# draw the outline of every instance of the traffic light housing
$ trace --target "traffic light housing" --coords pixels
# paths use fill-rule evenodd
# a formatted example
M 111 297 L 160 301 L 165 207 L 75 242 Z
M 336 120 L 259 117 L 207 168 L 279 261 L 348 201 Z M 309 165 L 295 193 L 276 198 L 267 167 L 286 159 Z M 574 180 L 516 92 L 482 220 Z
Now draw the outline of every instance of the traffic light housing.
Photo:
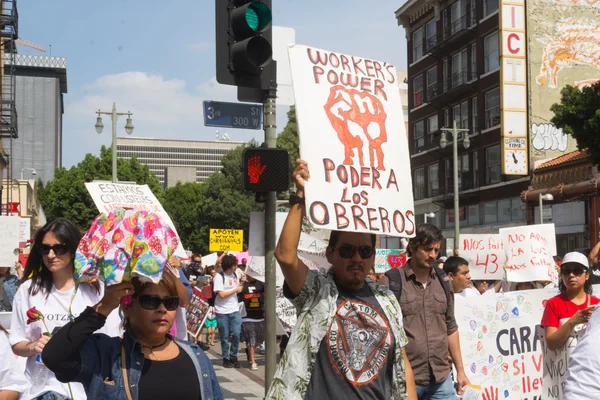
M 275 78 L 274 65 L 272 58 L 272 15 L 271 10 L 272 0 L 215 0 L 216 20 L 216 69 L 217 81 L 222 84 L 265 90 L 270 89 Z
M 256 192 L 267 192 L 271 191 L 282 192 L 289 190 L 290 184 L 290 163 L 288 150 L 279 148 L 254 147 L 244 149 L 242 155 L 244 187 L 246 190 Z

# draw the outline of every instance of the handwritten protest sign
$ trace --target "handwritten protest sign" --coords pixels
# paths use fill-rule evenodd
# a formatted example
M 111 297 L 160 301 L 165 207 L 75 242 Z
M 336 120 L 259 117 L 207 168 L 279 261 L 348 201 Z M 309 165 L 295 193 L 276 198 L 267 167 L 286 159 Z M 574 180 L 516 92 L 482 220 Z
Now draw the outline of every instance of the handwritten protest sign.
M 246 270 L 245 274 L 262 282 L 265 282 L 265 257 L 256 256 L 252 256 L 247 262 Z M 276 287 L 282 287 L 284 282 L 284 278 L 278 263 L 276 263 Z
M 297 320 L 297 316 L 296 309 L 292 303 L 284 296 L 282 288 L 277 288 L 276 295 L 276 312 L 279 319 L 282 325 L 287 332 L 291 331 L 295 325 Z
M 465 371 L 471 383 L 482 387 L 482 392 L 495 393 L 497 389 L 501 398 L 529 400 L 539 399 L 542 392 L 542 349 L 536 329 L 542 318 L 545 301 L 559 292 L 555 289 L 539 289 L 534 290 L 473 297 L 455 296 L 455 310 Z
M 29 218 L 20 218 L 19 233 L 19 248 L 24 248 L 29 240 L 31 239 L 31 219 Z
M 243 249 L 243 230 L 221 229 L 210 229 L 210 236 L 209 251 L 224 251 L 241 252 Z
M 375 273 L 384 273 L 392 268 L 397 268 L 402 267 L 406 264 L 407 258 L 404 250 L 398 249 L 376 249 L 375 262 Z
M 188 333 L 194 337 L 197 337 L 200 333 L 205 321 L 210 307 L 206 301 L 202 300 L 201 295 L 201 291 L 194 287 L 192 288 L 193 294 L 188 303 L 186 316 Z
M 301 156 L 308 162 L 312 178 L 306 183 L 306 196 L 307 214 L 312 224 L 317 228 L 347 231 L 370 232 L 388 235 L 414 237 L 415 221 L 411 179 L 409 154 L 403 114 L 398 112 L 401 105 L 395 66 L 385 63 L 293 44 L 289 50 L 299 130 Z
M 555 263 L 553 257 L 556 253 L 556 240 L 554 224 L 540 224 L 511 228 L 500 229 L 499 233 L 502 237 L 508 261 L 507 272 L 507 278 L 509 282 L 543 281 L 547 281 L 551 280 L 551 269 L 555 269 Z
M 502 279 L 504 274 L 503 266 L 506 260 L 506 256 L 504 246 L 501 235 L 497 234 L 461 234 L 460 241 L 459 254 L 469 262 L 469 267 L 471 278 L 477 280 L 498 279 Z
M 15 254 L 15 249 L 19 248 L 19 242 L 20 220 L 19 216 L 0 216 L 0 267 L 12 267 L 18 257 Z
M 175 227 L 170 217 L 147 185 L 104 182 L 87 182 L 85 185 L 93 200 L 96 206 L 101 213 L 107 213 L 116 208 L 123 208 L 132 209 L 140 211 L 149 211 L 160 215 L 169 225 L 177 235 L 179 244 L 174 254 L 180 257 L 185 257 L 187 256 Z

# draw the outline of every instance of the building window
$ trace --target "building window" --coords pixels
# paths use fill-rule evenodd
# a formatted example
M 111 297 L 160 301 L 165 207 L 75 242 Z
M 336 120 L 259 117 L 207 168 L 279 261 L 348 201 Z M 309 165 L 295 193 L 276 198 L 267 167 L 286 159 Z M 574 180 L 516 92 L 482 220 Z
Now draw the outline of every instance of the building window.
M 426 46 L 427 50 L 431 49 L 433 47 L 437 44 L 436 25 L 436 19 L 434 18 L 428 22 L 425 27 L 426 37 Z
M 416 107 L 422 104 L 424 100 L 423 97 L 423 75 L 421 75 L 413 79 L 413 83 L 414 103 L 414 107 Z
M 450 111 L 449 109 L 445 109 L 444 112 L 443 127 L 449 128 L 453 126 L 452 125 L 450 122 Z
M 473 152 L 472 153 L 473 177 L 474 187 L 479 187 L 479 173 L 478 169 L 479 169 L 478 155 L 478 151 L 477 150 Z
M 511 201 L 511 217 L 512 221 L 525 221 L 526 219 L 526 207 L 524 203 L 522 202 L 520 198 L 513 198 Z
M 459 156 L 458 160 L 459 182 L 459 190 L 469 190 L 475 188 L 473 187 L 472 172 L 470 168 L 469 154 L 464 154 Z
M 458 0 L 450 6 L 451 13 L 450 17 L 451 17 L 450 35 L 452 35 L 457 32 L 458 32 L 467 27 L 466 0 Z
M 474 79 L 478 76 L 477 69 L 477 60 L 476 47 L 476 43 L 472 43 L 471 45 L 470 56 L 470 79 Z
M 468 101 L 465 101 L 459 104 L 458 104 L 453 107 L 452 117 L 456 124 L 459 129 L 469 129 L 468 123 L 469 119 L 468 106 Z M 450 126 L 454 126 L 451 123 Z
M 483 1 L 484 9 L 484 17 L 488 16 L 498 10 L 498 0 L 485 0 Z
M 426 119 L 427 128 L 427 132 L 429 143 L 433 143 L 434 135 L 439 129 L 438 122 L 438 116 L 439 115 L 435 114 Z
M 439 165 L 440 164 L 436 163 L 428 166 L 428 171 L 429 189 L 428 193 L 428 197 L 434 197 L 440 195 L 439 186 Z
M 503 223 L 510 222 L 511 220 L 511 200 L 509 199 L 504 199 L 506 200 L 502 200 L 498 201 L 498 221 L 499 223 Z
M 484 38 L 484 73 L 490 72 L 499 68 L 499 51 L 498 36 L 498 32 L 494 32 L 493 34 L 489 35 Z
M 468 206 L 467 211 L 467 221 L 469 226 L 475 226 L 480 224 L 479 209 L 479 205 L 471 205 L 473 206 Z
M 424 198 L 425 196 L 425 191 L 424 172 L 424 168 L 420 168 L 415 170 L 414 171 L 414 178 L 413 182 L 414 186 L 414 194 L 415 200 L 419 200 Z
M 415 62 L 423 57 L 423 27 L 420 28 L 413 32 L 412 37 L 412 45 L 413 49 L 412 56 L 413 56 L 412 61 Z
M 478 116 L 477 101 L 477 97 L 475 97 L 471 99 L 472 121 L 471 132 L 474 134 L 478 132 Z
M 497 223 L 497 202 L 493 201 L 495 202 L 483 203 L 484 215 L 484 224 Z
M 486 149 L 486 184 L 490 185 L 491 184 L 499 183 L 501 178 L 500 148 L 499 144 Z
M 444 58 L 443 61 L 442 69 L 443 85 L 443 90 L 444 92 L 448 90 L 450 81 L 449 76 L 450 78 L 451 74 L 449 71 L 449 63 L 448 58 Z
M 415 123 L 414 126 L 414 138 L 415 150 L 416 152 L 420 152 L 424 147 L 425 143 L 424 134 L 424 120 Z
M 449 158 L 444 160 L 445 184 L 445 193 L 451 193 L 453 190 L 453 176 L 451 163 Z
M 465 83 L 468 81 L 466 72 L 467 68 L 467 49 L 465 48 L 452 56 L 452 70 L 451 87 L 456 87 Z
M 435 67 L 431 68 L 426 72 L 427 76 L 427 100 L 430 100 L 436 96 L 437 96 L 437 66 L 433 66 Z
M 496 126 L 500 124 L 500 101 L 499 88 L 495 88 L 485 93 L 485 128 L 490 128 Z

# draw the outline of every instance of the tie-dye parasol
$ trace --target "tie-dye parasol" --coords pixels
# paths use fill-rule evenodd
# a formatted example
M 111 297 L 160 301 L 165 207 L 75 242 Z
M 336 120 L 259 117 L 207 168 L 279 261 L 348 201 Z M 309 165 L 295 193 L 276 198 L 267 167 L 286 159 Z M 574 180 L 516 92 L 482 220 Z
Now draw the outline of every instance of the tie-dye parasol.
M 144 281 L 159 282 L 162 276 L 163 269 L 168 259 L 178 246 L 178 239 L 173 229 L 161 219 L 160 215 L 150 212 L 117 208 L 108 213 L 102 213 L 94 221 L 87 233 L 81 240 L 75 256 L 75 278 L 77 282 L 92 282 L 97 280 L 102 276 L 107 285 L 128 281 L 133 277 L 137 277 Z

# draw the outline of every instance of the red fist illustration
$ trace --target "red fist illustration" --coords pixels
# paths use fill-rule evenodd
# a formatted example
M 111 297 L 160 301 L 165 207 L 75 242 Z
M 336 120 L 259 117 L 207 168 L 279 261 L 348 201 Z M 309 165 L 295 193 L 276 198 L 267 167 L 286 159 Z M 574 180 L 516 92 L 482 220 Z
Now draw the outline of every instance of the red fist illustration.
M 261 165 L 260 156 L 256 155 L 248 159 L 248 173 L 250 180 L 250 184 L 257 184 L 259 181 L 261 176 L 266 169 L 266 165 Z

